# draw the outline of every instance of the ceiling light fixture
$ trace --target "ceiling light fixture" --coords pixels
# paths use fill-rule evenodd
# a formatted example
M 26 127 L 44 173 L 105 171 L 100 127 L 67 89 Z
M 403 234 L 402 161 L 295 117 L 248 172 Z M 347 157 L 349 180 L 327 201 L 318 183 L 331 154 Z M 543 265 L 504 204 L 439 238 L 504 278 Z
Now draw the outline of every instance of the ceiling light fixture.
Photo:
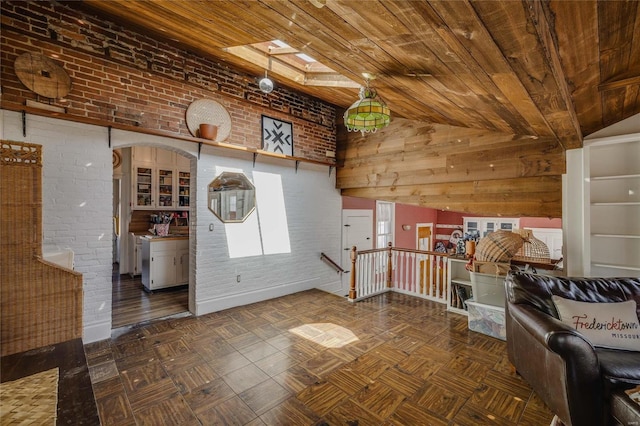
M 369 78 L 366 78 L 366 86 L 361 86 L 359 93 L 359 99 L 350 106 L 344 113 L 344 123 L 348 131 L 359 131 L 364 135 L 365 132 L 374 132 L 389 125 L 390 121 L 390 111 L 385 102 L 380 98 L 375 90 L 369 86 Z
M 267 72 L 265 69 L 265 74 L 264 78 L 261 79 L 258 84 L 260 89 L 263 93 L 268 94 L 272 92 L 274 88 L 274 84 L 272 80 L 268 78 Z

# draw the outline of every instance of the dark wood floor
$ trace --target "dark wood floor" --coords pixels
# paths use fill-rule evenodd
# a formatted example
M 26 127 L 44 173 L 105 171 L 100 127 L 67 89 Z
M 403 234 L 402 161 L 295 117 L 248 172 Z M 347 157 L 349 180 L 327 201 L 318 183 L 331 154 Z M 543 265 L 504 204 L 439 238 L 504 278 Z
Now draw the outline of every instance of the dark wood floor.
M 466 317 L 447 312 L 441 304 L 391 292 L 353 305 L 340 297 L 316 289 L 272 300 L 201 316 L 169 319 L 144 324 L 112 339 L 86 345 L 85 349 L 101 421 L 103 425 L 408 425 L 549 425 L 553 416 L 525 382 L 513 372 L 507 360 L 505 342 L 468 330 Z
M 0 382 L 12 381 L 57 367 L 59 369 L 56 425 L 87 425 L 92 426 L 100 424 L 98 413 L 92 390 L 92 386 L 83 348 L 82 340 L 78 338 L 64 342 L 2 357 L 0 361 Z M 27 417 L 24 422 L 19 424 L 31 424 Z
M 117 265 L 114 265 L 112 280 L 112 328 L 118 328 L 181 313 L 188 312 L 188 286 L 183 286 L 157 290 L 151 293 L 145 291 L 139 274 L 134 279 L 128 274 L 119 274 Z

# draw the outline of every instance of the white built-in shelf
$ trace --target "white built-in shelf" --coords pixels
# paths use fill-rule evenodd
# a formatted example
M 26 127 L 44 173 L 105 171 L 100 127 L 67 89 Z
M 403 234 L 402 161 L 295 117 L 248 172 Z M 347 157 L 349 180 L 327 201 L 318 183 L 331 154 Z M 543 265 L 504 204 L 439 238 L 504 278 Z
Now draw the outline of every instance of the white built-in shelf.
M 595 203 L 590 203 L 594 206 L 640 206 L 640 202 L 593 202 Z
M 640 266 L 632 265 L 624 265 L 618 264 L 602 263 L 592 262 L 592 265 L 598 267 L 610 268 L 621 269 L 636 271 L 640 271 Z
M 631 179 L 640 178 L 640 174 L 626 174 L 624 175 L 616 175 L 598 176 L 594 176 L 590 177 L 591 181 L 605 180 L 622 179 Z
M 472 286 L 472 284 L 470 280 L 468 280 L 457 278 L 452 278 L 451 281 L 453 283 L 469 286 Z
M 594 237 L 611 238 L 632 239 L 640 239 L 640 235 L 631 235 L 611 234 L 598 234 L 596 233 L 591 235 Z

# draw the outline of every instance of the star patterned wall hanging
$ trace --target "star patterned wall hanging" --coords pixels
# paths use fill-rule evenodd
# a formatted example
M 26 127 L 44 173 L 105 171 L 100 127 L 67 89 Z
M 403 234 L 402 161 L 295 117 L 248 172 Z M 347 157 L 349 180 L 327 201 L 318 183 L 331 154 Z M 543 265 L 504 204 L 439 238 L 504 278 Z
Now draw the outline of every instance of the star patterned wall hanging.
M 293 156 L 293 134 L 292 123 L 276 119 L 268 116 L 262 115 L 262 149 L 265 151 Z

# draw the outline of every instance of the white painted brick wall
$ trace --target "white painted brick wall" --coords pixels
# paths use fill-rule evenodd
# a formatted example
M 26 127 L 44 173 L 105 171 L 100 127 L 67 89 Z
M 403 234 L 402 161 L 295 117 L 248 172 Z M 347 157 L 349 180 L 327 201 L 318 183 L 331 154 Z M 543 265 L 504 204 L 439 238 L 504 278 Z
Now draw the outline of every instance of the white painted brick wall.
M 39 144 L 43 146 L 43 243 L 73 249 L 75 269 L 83 274 L 84 304 L 83 322 L 86 336 L 91 330 L 98 329 L 99 338 L 105 339 L 104 332 L 110 330 L 111 310 L 112 230 L 111 206 L 112 202 L 112 168 L 111 151 L 107 142 L 107 131 L 103 128 L 31 115 L 27 115 L 27 137 L 22 135 L 21 113 L 3 111 L 3 121 L 2 138 Z
M 341 229 L 341 197 L 335 187 L 335 170 L 329 177 L 329 167 L 301 163 L 296 174 L 294 162 L 270 159 L 259 155 L 254 168 L 250 155 L 243 158 L 219 157 L 220 151 L 204 146 L 198 163 L 197 192 L 199 200 L 206 199 L 208 185 L 222 169 L 242 171 L 250 180 L 254 180 L 254 172 L 277 174 L 281 177 L 291 249 L 290 253 L 275 254 L 230 258 L 227 239 L 227 228 L 250 227 L 251 223 L 235 224 L 224 224 L 208 210 L 206 203 L 198 201 L 198 226 L 195 261 L 197 313 L 200 314 L 235 305 L 240 302 L 249 303 L 260 299 L 312 288 L 318 288 L 341 293 L 340 275 L 320 260 L 320 253 L 324 252 L 334 259 L 340 259 Z M 260 203 L 254 217 L 246 220 L 260 219 Z M 209 231 L 209 223 L 214 223 L 214 232 Z M 241 275 L 241 283 L 236 282 L 237 274 Z M 262 227 L 268 227 L 269 223 L 258 223 Z
M 192 199 L 197 205 L 191 209 L 190 308 L 196 315 L 311 288 L 320 288 L 346 295 L 347 289 L 341 288 L 340 275 L 319 259 L 322 251 L 339 262 L 341 234 L 341 198 L 335 186 L 335 169 L 329 176 L 329 167 L 302 163 L 296 173 L 295 162 L 258 156 L 255 166 L 251 154 L 203 146 L 200 160 L 195 161 L 198 145 L 184 141 L 115 130 L 112 134 L 112 149 L 140 144 L 151 145 L 176 150 L 192 158 L 192 172 L 196 177 Z M 27 115 L 27 138 L 22 136 L 21 113 L 0 110 L 0 138 L 42 144 L 44 154 L 43 189 L 44 240 L 75 250 L 75 269 L 84 274 L 84 343 L 109 338 L 111 329 L 112 212 L 112 157 L 105 128 Z M 225 231 L 227 227 L 244 227 L 248 224 L 223 224 L 207 209 L 207 186 L 215 177 L 220 167 L 242 170 L 253 181 L 253 171 L 275 174 L 281 177 L 291 251 L 287 253 L 230 258 Z M 252 218 L 255 224 L 260 216 L 260 204 Z M 209 231 L 209 223 L 214 223 L 214 232 Z M 236 282 L 237 274 L 241 274 L 241 283 Z M 259 224 L 268 228 L 268 222 Z

